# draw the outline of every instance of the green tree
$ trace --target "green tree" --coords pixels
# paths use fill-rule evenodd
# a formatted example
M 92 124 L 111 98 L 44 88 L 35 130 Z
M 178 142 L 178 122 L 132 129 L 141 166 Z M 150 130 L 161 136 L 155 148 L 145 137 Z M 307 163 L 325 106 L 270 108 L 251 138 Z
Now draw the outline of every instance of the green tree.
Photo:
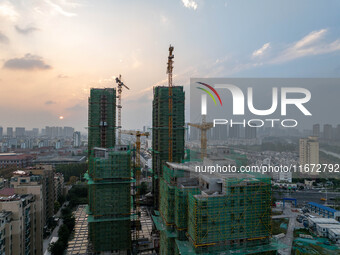
M 57 201 L 55 201 L 54 204 L 54 213 L 57 213 L 60 208 L 61 207 L 59 202 Z
M 62 242 L 58 240 L 57 242 L 52 242 L 54 243 L 49 244 L 48 251 L 53 255 L 63 255 L 65 248 L 65 244 Z
M 59 239 L 58 238 L 58 242 L 59 240 L 64 243 L 65 244 L 67 244 L 69 236 L 70 236 L 70 231 L 66 225 L 64 224 L 59 228 L 58 235 Z

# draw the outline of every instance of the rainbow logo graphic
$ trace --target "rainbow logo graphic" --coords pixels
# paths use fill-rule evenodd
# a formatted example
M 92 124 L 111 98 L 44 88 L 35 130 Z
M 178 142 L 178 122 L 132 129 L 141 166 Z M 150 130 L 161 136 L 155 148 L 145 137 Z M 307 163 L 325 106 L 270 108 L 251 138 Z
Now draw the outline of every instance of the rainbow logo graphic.
M 206 87 L 212 91 L 217 97 L 222 107 L 222 102 L 220 97 L 216 90 L 211 86 L 205 83 L 199 82 L 197 82 L 197 83 Z M 199 89 L 207 93 L 213 100 L 215 104 L 216 106 L 217 104 L 217 103 L 214 96 L 213 95 L 209 90 L 199 87 L 196 88 Z

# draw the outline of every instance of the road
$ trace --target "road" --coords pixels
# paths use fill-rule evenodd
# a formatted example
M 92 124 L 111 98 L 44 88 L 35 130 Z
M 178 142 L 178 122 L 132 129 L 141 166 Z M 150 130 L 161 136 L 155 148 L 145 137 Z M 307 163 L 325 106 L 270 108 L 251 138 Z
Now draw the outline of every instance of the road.
M 291 204 L 290 203 L 286 203 L 285 208 L 283 212 L 283 215 L 273 216 L 273 218 L 289 218 L 289 222 L 287 230 L 287 232 L 284 238 L 280 239 L 281 242 L 288 246 L 288 248 L 281 250 L 279 250 L 280 254 L 285 255 L 291 255 L 292 244 L 294 239 L 294 232 L 296 221 L 296 220 L 298 213 L 294 212 L 292 212 Z
M 63 205 L 55 215 L 56 217 L 60 218 L 60 219 L 57 226 L 55 228 L 51 234 L 48 238 L 43 240 L 43 254 L 44 254 L 48 247 L 50 242 L 53 237 L 58 237 L 58 232 L 60 227 L 63 223 L 63 221 L 60 217 L 61 213 L 61 209 L 64 207 L 65 203 Z
M 282 191 L 281 192 L 277 191 L 273 191 L 273 194 L 275 198 L 279 200 L 283 198 L 295 198 L 297 199 L 297 203 L 302 205 L 302 204 L 310 202 L 315 202 L 321 204 L 326 204 L 326 202 L 319 200 L 326 197 L 326 193 L 324 192 L 320 192 L 312 190 L 310 191 L 298 191 L 294 192 Z M 328 204 L 333 204 L 334 202 L 335 201 L 330 201 L 329 198 L 334 197 L 340 197 L 340 193 L 338 192 L 327 192 L 328 201 L 327 202 Z

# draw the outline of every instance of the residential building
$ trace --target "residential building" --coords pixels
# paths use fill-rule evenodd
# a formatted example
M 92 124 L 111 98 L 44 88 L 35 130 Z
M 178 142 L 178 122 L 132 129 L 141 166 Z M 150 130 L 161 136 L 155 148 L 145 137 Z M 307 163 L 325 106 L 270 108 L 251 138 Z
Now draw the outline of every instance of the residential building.
M 323 127 L 323 138 L 326 140 L 331 140 L 333 137 L 333 130 L 332 125 L 328 124 L 325 124 Z
M 162 167 L 165 161 L 169 161 L 169 154 L 172 155 L 172 162 L 181 162 L 184 158 L 184 147 L 185 125 L 184 109 L 185 107 L 185 94 L 182 86 L 175 86 L 171 88 L 172 92 L 172 108 L 169 109 L 169 86 L 156 86 L 153 91 L 153 110 L 152 114 L 153 118 L 152 129 L 152 147 L 153 183 L 154 207 L 156 210 L 159 206 L 159 199 L 160 195 L 159 186 L 159 179 L 162 175 L 163 167 Z M 172 115 L 172 130 L 169 131 L 169 115 Z M 196 132 L 191 127 L 190 132 Z M 169 149 L 171 149 L 170 154 Z
M 54 181 L 55 199 L 53 200 L 58 201 L 60 197 L 64 196 L 64 177 L 62 173 L 55 173 L 54 176 Z
M 12 219 L 12 213 L 8 211 L 2 210 L 0 213 L 0 254 L 11 254 L 12 250 L 12 234 L 11 232 L 12 228 L 11 223 Z
M 8 254 L 23 255 L 30 254 L 35 255 L 35 254 L 39 255 L 43 253 L 37 250 L 37 238 L 36 217 L 35 219 L 36 213 L 37 205 L 35 201 L 35 197 L 31 194 L 20 195 L 16 193 L 14 188 L 5 188 L 0 191 L 0 211 L 9 211 L 12 213 L 11 226 L 11 236 L 10 238 L 12 243 L 11 248 L 11 252 Z
M 73 147 L 80 147 L 81 145 L 81 133 L 78 131 L 77 131 L 73 133 Z
M 307 137 L 309 138 L 304 138 L 300 139 L 299 144 L 299 160 L 300 166 L 304 167 L 309 170 L 305 170 L 307 174 L 308 173 L 312 175 L 317 175 L 316 169 L 312 170 L 313 165 L 315 165 L 319 164 L 319 146 L 318 137 Z
M 0 169 L 3 168 L 12 167 L 16 169 L 20 168 L 24 168 L 29 166 L 32 165 L 33 156 L 31 155 L 22 154 L 14 153 L 0 153 Z
M 15 135 L 17 138 L 24 137 L 25 135 L 25 128 L 23 127 L 16 127 L 15 130 Z
M 53 217 L 54 213 L 55 192 L 54 189 L 54 170 L 52 166 L 53 165 L 35 165 L 37 166 L 27 168 L 23 170 L 27 173 L 27 174 L 35 176 L 40 176 L 41 180 L 43 197 L 43 209 L 44 207 L 43 223 L 44 227 L 47 223 L 47 219 L 48 220 Z
M 43 220 L 43 216 L 45 215 L 45 211 L 44 204 L 45 194 L 43 194 L 42 183 L 42 177 L 39 175 L 32 175 L 24 171 L 19 170 L 13 172 L 13 176 L 10 180 L 10 187 L 14 189 L 15 194 L 21 195 L 30 194 L 34 196 L 35 204 L 35 213 L 34 211 L 35 216 L 34 227 L 36 232 L 35 241 L 35 248 L 38 253 L 36 254 L 42 254 L 43 250 L 43 229 L 44 225 Z
M 13 136 L 13 128 L 11 127 L 7 127 L 7 131 L 6 134 L 8 138 L 12 138 Z
M 255 174 L 209 173 L 197 172 L 195 169 L 199 162 L 188 162 L 183 164 L 171 163 L 166 163 L 163 170 L 163 176 L 160 181 L 160 189 L 161 193 L 160 210 L 155 212 L 155 216 L 152 216 L 156 227 L 160 234 L 160 254 L 259 254 L 263 252 L 275 251 L 279 248 L 271 240 L 271 183 L 270 178 Z
M 318 137 L 320 136 L 320 124 L 314 124 L 313 127 L 313 136 Z

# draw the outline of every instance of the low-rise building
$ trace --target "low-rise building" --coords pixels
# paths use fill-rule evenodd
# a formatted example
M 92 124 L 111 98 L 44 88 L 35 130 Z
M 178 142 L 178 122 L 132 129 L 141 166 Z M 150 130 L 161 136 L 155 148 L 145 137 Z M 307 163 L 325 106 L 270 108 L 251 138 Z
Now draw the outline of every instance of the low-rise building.
M 31 155 L 22 154 L 12 153 L 1 153 L 0 156 L 0 169 L 3 168 L 11 167 L 18 168 L 24 168 L 31 165 L 32 164 L 33 156 Z
M 329 235 L 329 231 L 332 229 L 340 229 L 340 224 L 316 224 L 316 233 L 320 236 L 324 237 L 328 237 Z
M 333 242 L 340 243 L 340 229 L 330 229 L 329 232 L 329 237 Z
M 332 218 L 338 220 L 340 219 L 340 211 L 338 211 L 333 208 L 328 207 L 324 205 L 319 204 L 314 202 L 309 202 L 308 205 L 308 209 L 309 207 L 310 211 L 318 214 L 326 218 Z

